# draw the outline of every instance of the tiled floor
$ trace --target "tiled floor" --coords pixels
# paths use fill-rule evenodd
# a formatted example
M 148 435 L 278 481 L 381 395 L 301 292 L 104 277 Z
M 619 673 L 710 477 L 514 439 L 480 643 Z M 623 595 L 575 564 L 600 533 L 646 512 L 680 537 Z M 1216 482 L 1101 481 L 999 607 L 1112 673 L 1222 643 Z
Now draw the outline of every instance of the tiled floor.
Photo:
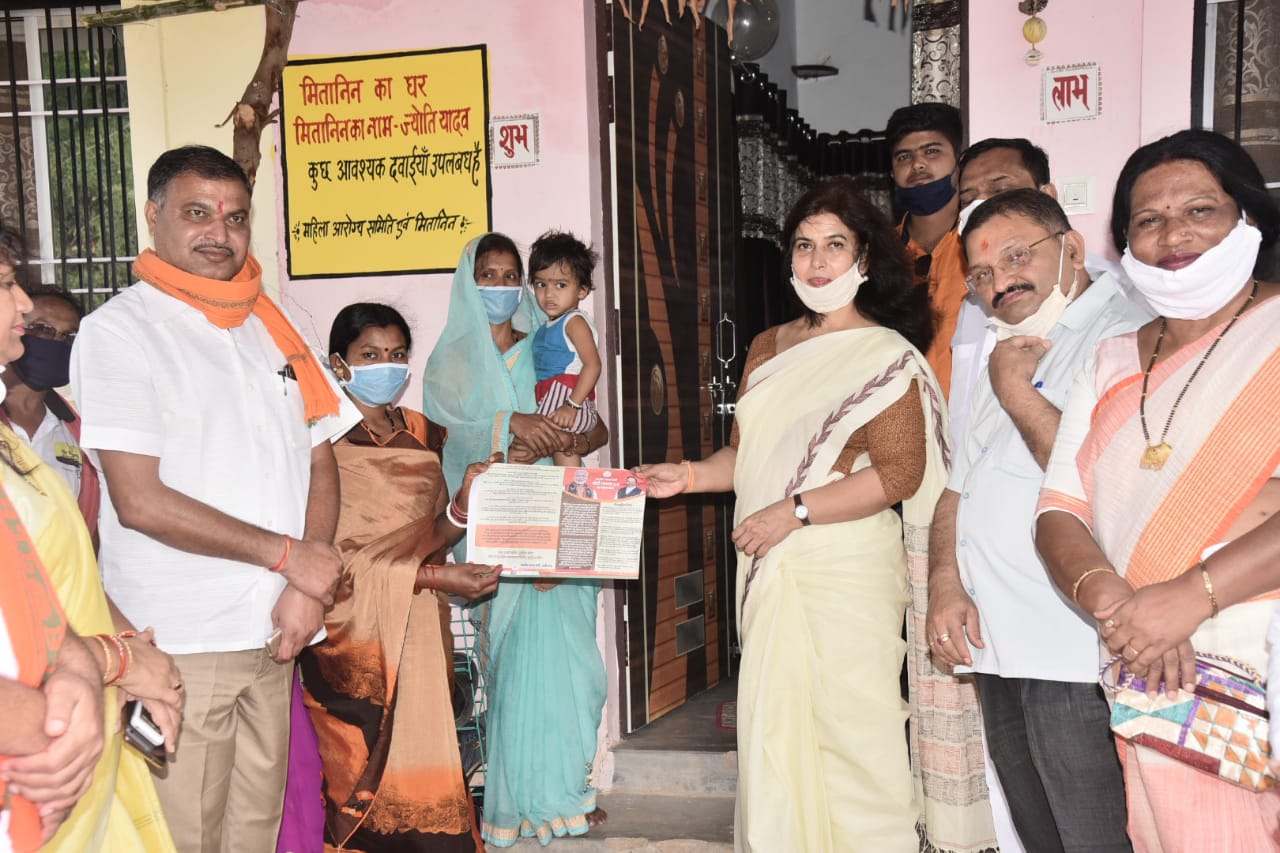
M 693 697 L 682 706 L 672 711 L 650 724 L 624 737 L 615 749 L 659 750 L 682 750 L 724 752 L 736 750 L 736 731 L 721 729 L 716 723 L 722 703 L 736 701 L 736 679 L 728 679 Z

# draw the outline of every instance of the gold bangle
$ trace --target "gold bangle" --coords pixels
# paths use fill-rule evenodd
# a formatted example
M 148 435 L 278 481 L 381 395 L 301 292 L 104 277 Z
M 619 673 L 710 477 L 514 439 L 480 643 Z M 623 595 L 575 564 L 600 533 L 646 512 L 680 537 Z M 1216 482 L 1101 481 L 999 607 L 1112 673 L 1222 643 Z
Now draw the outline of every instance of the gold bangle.
M 121 670 L 116 680 L 117 683 L 121 681 L 127 676 L 133 665 L 134 661 L 133 653 L 127 642 L 129 632 L 124 632 L 115 635 L 120 645 L 124 652 L 124 659 Z M 131 634 L 136 637 L 136 631 Z
M 1110 572 L 1114 573 L 1114 569 L 1108 566 L 1098 566 L 1090 569 L 1078 576 L 1073 585 L 1071 595 L 1073 602 L 1079 607 L 1078 591 L 1085 579 L 1094 574 L 1102 572 Z
M 688 476 L 686 486 L 684 491 L 687 493 L 692 492 L 694 486 L 695 480 L 693 461 L 685 459 L 681 464 L 686 465 L 688 470 Z
M 105 636 L 101 634 L 96 634 L 92 637 L 99 642 L 104 654 L 102 681 L 103 686 L 110 685 L 112 668 L 111 664 L 112 660 L 111 655 L 110 646 Z
M 1199 564 L 1203 583 L 1211 605 L 1211 617 L 1216 618 L 1219 613 L 1219 604 L 1215 594 L 1211 579 L 1208 572 L 1206 562 L 1202 560 Z

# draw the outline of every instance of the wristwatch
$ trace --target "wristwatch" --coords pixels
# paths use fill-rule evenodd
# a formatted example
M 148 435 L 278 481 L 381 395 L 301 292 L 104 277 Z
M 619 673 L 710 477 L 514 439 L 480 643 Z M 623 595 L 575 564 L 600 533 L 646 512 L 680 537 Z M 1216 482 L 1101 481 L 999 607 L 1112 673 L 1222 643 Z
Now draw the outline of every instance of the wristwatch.
M 801 522 L 802 526 L 806 526 L 810 525 L 809 512 L 809 508 L 803 503 L 801 494 L 797 493 L 793 495 L 794 509 L 794 516 Z

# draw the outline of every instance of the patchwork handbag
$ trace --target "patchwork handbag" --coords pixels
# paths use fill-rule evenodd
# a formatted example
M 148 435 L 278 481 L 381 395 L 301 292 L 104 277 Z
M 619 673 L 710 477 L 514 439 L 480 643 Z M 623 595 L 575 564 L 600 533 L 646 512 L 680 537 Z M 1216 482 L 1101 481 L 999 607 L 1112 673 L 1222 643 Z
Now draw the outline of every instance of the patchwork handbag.
M 1271 789 L 1277 780 L 1270 769 L 1269 716 L 1266 705 L 1266 682 L 1252 666 L 1230 657 L 1196 653 L 1196 684 L 1193 692 L 1179 691 L 1172 699 L 1166 695 L 1161 681 L 1161 691 L 1153 700 L 1145 692 L 1148 684 L 1128 671 L 1118 655 L 1102 668 L 1099 681 L 1112 696 L 1111 728 L 1116 736 L 1155 750 L 1175 760 L 1217 776 L 1223 780 L 1257 792 Z M 1107 676 L 1115 672 L 1114 682 Z

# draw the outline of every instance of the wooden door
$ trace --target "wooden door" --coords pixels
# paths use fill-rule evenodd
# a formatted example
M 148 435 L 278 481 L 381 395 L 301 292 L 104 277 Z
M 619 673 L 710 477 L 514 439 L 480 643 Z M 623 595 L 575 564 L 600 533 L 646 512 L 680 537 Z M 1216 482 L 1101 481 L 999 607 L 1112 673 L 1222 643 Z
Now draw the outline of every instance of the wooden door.
M 617 430 L 624 464 L 703 458 L 725 442 L 728 430 L 723 409 L 726 366 L 735 377 L 739 369 L 727 342 L 732 319 L 733 221 L 736 207 L 728 51 L 723 31 L 704 22 L 696 32 L 690 15 L 668 24 L 662 15 L 651 11 L 642 31 L 622 17 L 619 3 L 612 3 L 615 223 L 619 280 L 620 426 Z M 725 500 L 700 496 L 652 503 L 648 510 L 640 581 L 626 587 L 622 609 L 625 693 L 624 730 L 632 731 L 683 703 L 686 697 L 716 683 L 728 667 L 726 606 L 732 604 L 730 557 L 724 546 Z M 716 331 L 727 336 L 717 351 Z

